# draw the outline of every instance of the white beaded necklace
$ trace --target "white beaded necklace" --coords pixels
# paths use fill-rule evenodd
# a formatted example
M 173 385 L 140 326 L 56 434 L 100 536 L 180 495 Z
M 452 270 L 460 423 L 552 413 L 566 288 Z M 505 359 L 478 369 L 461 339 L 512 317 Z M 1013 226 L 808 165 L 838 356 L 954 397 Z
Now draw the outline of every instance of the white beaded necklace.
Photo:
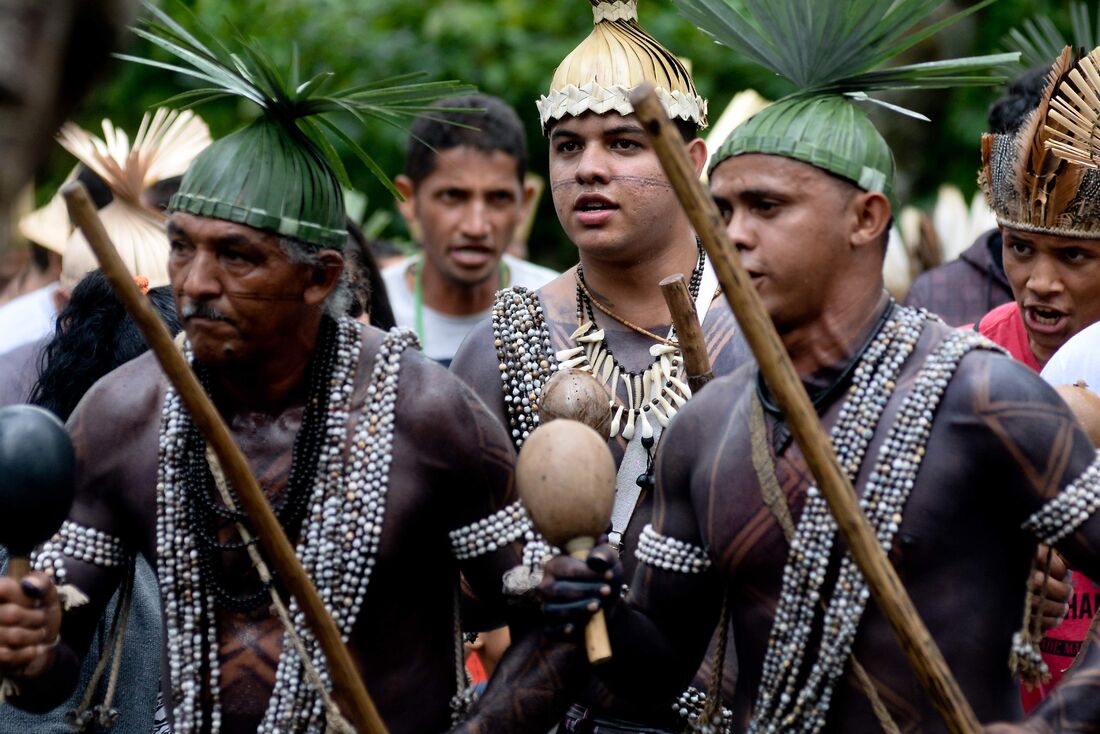
M 827 505 L 816 486 L 811 486 L 790 548 L 749 732 L 814 734 L 824 728 L 834 688 L 851 651 L 858 626 L 870 594 L 867 584 L 848 552 L 844 554 L 832 591 L 823 588 L 833 554 L 837 527 Z M 961 359 L 975 348 L 990 348 L 989 342 L 971 332 L 953 332 L 926 358 L 883 443 L 860 502 L 884 548 L 889 549 L 901 523 L 902 514 L 923 459 L 936 409 Z M 903 367 L 921 337 L 924 323 L 934 319 L 925 312 L 900 307 L 856 367 L 852 386 L 831 435 L 838 459 L 854 483 L 865 455 Z M 815 628 L 823 630 L 813 665 L 807 672 L 803 664 Z M 817 625 L 818 599 L 829 595 L 826 611 Z
M 348 427 L 360 350 L 359 326 L 352 319 L 341 319 L 338 325 L 336 358 L 332 374 L 324 444 L 297 552 L 344 637 L 348 638 L 363 602 L 381 537 L 390 462 L 401 353 L 417 341 L 411 331 L 395 330 L 386 336 L 376 356 L 365 404 L 349 448 Z M 220 674 L 214 597 L 203 587 L 195 539 L 182 498 L 183 449 L 190 422 L 177 393 L 170 389 L 166 395 L 160 439 L 156 526 L 158 567 L 166 620 L 171 700 L 176 734 L 221 731 Z M 259 731 L 264 734 L 320 732 L 324 731 L 324 706 L 320 696 L 307 685 L 302 662 L 285 638 L 272 696 Z M 296 601 L 291 602 L 290 613 L 324 685 L 332 686 L 327 668 Z M 209 718 L 204 714 L 205 694 L 209 697 Z

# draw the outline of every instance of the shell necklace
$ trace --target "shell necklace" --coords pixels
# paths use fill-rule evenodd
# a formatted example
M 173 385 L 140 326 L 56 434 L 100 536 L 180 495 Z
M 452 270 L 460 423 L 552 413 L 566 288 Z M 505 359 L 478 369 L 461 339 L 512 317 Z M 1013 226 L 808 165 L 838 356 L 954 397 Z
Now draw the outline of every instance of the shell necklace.
M 654 361 L 642 372 L 631 372 L 620 365 L 606 342 L 605 329 L 596 329 L 593 298 L 584 279 L 582 266 L 578 265 L 576 270 L 577 288 L 577 318 L 579 326 L 569 337 L 574 346 L 555 353 L 560 368 L 573 368 L 588 371 L 608 389 L 613 416 L 609 432 L 610 439 L 621 435 L 628 442 L 638 434 L 644 442 L 653 442 L 654 422 L 663 429 L 691 396 L 691 390 L 682 378 L 683 360 L 678 345 L 672 338 L 662 339 L 616 315 L 601 304 L 596 303 L 597 308 L 633 330 L 658 341 L 648 350 Z M 690 279 L 689 290 L 693 298 L 697 298 L 706 262 L 704 250 L 700 247 L 698 260 Z M 617 399 L 617 389 L 621 379 L 626 391 L 626 402 Z

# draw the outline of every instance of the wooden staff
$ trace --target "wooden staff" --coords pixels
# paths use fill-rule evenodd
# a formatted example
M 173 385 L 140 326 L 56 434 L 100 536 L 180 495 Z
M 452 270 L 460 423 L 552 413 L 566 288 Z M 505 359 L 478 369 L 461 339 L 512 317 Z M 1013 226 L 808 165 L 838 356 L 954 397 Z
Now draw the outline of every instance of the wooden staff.
M 84 234 L 115 294 L 138 326 L 169 380 L 177 391 L 197 427 L 216 454 L 227 479 L 237 491 L 241 505 L 257 533 L 268 558 L 290 593 L 296 598 L 310 628 L 320 645 L 332 677 L 334 697 L 357 730 L 371 734 L 386 734 L 387 730 L 364 685 L 349 651 L 343 643 L 339 629 L 325 607 L 252 473 L 245 457 L 233 440 L 225 424 L 181 353 L 175 346 L 169 332 L 146 297 L 142 294 L 111 242 L 83 185 L 73 181 L 62 189 L 71 218 Z
M 664 279 L 659 284 L 669 309 L 684 362 L 688 385 L 693 394 L 698 393 L 714 377 L 706 347 L 705 340 L 695 307 L 683 274 L 677 273 Z
M 764 377 L 829 506 L 839 530 L 880 609 L 890 623 L 917 676 L 954 734 L 979 734 L 983 730 L 876 537 L 872 527 L 860 509 L 858 498 L 845 472 L 840 467 L 831 444 L 771 320 L 740 261 L 717 208 L 686 154 L 684 140 L 668 119 L 650 84 L 645 82 L 632 93 L 631 102 L 685 210 L 714 265 L 719 281 Z

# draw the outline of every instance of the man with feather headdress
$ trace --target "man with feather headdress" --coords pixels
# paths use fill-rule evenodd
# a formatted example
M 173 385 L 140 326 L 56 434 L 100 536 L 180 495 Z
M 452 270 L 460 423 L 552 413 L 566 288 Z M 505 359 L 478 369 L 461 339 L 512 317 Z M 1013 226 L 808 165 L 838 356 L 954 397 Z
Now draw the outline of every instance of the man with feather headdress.
M 450 83 L 389 87 L 370 85 L 343 93 L 326 91 L 327 74 L 300 84 L 294 69 L 287 84 L 255 42 L 243 41 L 235 54 L 199 39 L 162 12 L 150 7 L 156 20 L 136 32 L 179 59 L 178 65 L 147 62 L 201 79 L 205 89 L 185 95 L 190 99 L 229 95 L 248 98 L 262 109 L 255 122 L 211 144 L 190 166 L 170 204 L 168 273 L 187 337 L 181 345 L 248 461 L 348 645 L 390 733 L 446 730 L 465 686 L 456 619 L 459 571 L 492 613 L 500 613 L 500 575 L 521 560 L 513 544 L 529 527 L 512 494 L 513 450 L 503 429 L 466 387 L 415 350 L 415 336 L 400 330 L 384 333 L 343 317 L 345 219 L 341 182 L 347 179 L 322 127 L 374 163 L 326 114 L 339 109 L 392 120 L 461 89 Z M 282 580 L 264 573 L 267 563 L 249 556 L 254 535 L 196 427 L 149 354 L 115 371 L 91 389 L 68 423 L 78 456 L 77 500 L 58 537 L 38 551 L 37 572 L 22 583 L 0 579 L 0 668 L 9 702 L 40 711 L 65 698 L 97 620 L 134 554 L 144 555 L 157 572 L 166 625 L 161 687 L 172 732 L 317 732 L 346 730 L 329 695 L 330 673 L 296 603 L 289 602 Z M 83 591 L 91 601 L 61 614 L 57 582 Z M 110 711 L 96 710 L 91 724 L 110 720 Z
M 1041 102 L 1015 135 L 987 135 L 983 137 L 980 182 L 998 221 L 1004 242 L 1005 269 L 1015 300 L 992 311 L 979 323 L 979 330 L 1037 372 L 1051 356 L 1072 335 L 1100 319 L 1100 210 L 1096 196 L 1098 176 L 1089 157 L 1061 158 L 1056 147 L 1060 138 L 1077 132 L 1056 104 L 1055 91 L 1075 74 L 1084 86 L 1092 83 L 1082 77 L 1073 52 L 1068 46 L 1054 62 Z
M 1088 571 L 1100 570 L 1100 522 L 1090 514 L 1100 503 L 1100 461 L 1088 438 L 1052 390 L 973 331 L 953 330 L 929 314 L 895 305 L 883 289 L 881 266 L 893 200 L 894 156 L 861 107 L 879 89 L 973 84 L 979 71 L 1005 59 L 988 57 L 878 70 L 874 67 L 935 30 L 905 33 L 940 2 L 815 2 L 811 7 L 789 0 L 675 0 L 685 13 L 718 39 L 794 82 L 799 89 L 736 129 L 712 162 L 710 185 L 728 230 L 857 491 L 864 511 L 980 720 L 1016 719 L 1021 713 L 1018 690 L 1005 663 L 1011 653 L 1029 660 L 1034 650 L 1013 635 L 1020 619 L 1003 611 L 1024 608 L 1024 582 L 1036 539 L 1053 543 Z M 748 367 L 712 383 L 701 397 L 686 406 L 669 430 L 657 467 L 657 514 L 638 544 L 639 567 L 626 598 L 590 568 L 612 566 L 608 549 L 598 547 L 588 565 L 560 555 L 549 563 L 544 584 L 550 621 L 581 628 L 588 609 L 605 606 L 615 655 L 600 676 L 641 711 L 670 697 L 696 669 L 715 619 L 729 615 L 739 664 L 733 730 L 754 732 L 947 731 L 907 664 L 884 616 L 869 601 L 867 584 L 837 537 L 836 524 L 756 367 Z M 1052 730 L 1074 731 L 1092 713 L 1040 708 Z M 716 731 L 721 722 L 701 721 L 698 731 Z
M 1040 371 L 1069 338 L 1100 320 L 1100 208 L 1096 194 L 1100 189 L 1100 177 L 1090 145 L 1096 123 L 1091 101 L 1096 100 L 1100 77 L 1095 76 L 1095 61 L 1068 46 L 1061 51 L 1050 70 L 1038 107 L 1015 134 L 983 136 L 979 181 L 998 220 L 1003 243 L 1005 271 L 1015 300 L 991 311 L 980 322 L 977 329 L 1030 369 Z M 1031 708 L 1056 686 L 1080 652 L 1089 631 L 1097 589 L 1091 574 L 1073 573 L 1075 596 L 1065 623 L 1033 642 L 1042 654 L 1042 663 L 1025 672 L 1025 707 Z

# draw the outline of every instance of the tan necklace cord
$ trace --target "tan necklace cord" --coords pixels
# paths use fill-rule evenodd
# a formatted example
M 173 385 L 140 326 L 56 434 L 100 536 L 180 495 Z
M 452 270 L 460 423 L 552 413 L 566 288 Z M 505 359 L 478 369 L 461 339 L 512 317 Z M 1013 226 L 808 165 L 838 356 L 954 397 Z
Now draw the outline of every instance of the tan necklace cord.
M 588 300 L 592 304 L 603 313 L 628 328 L 661 344 L 678 348 L 680 344 L 675 340 L 661 337 L 643 328 L 616 314 L 597 300 L 588 288 L 578 271 L 575 277 L 577 284 Z

